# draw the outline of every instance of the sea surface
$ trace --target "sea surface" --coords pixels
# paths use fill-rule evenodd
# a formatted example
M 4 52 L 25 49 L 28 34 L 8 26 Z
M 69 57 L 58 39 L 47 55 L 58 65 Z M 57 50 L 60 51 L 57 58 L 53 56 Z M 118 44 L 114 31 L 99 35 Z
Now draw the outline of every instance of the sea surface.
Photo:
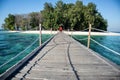
M 90 48 L 96 52 L 98 53 L 96 54 L 99 54 L 108 59 L 114 63 L 120 66 L 120 36 L 91 36 L 92 39 L 96 41 L 97 42 L 95 42 L 91 40 L 90 43 Z M 78 35 L 74 35 L 73 38 L 74 38 L 81 43 L 86 46 L 87 46 L 87 36 Z M 101 45 L 98 44 L 99 42 L 100 44 Z
M 39 34 L 34 34 L 18 33 L 19 32 L 12 33 L 14 32 L 10 33 L 11 32 L 4 33 L 0 32 L 0 73 L 2 73 L 8 69 L 10 67 L 22 59 L 36 48 L 39 46 Z M 42 34 L 42 43 L 44 42 L 52 36 L 53 35 L 46 34 Z M 6 63 L 7 61 L 9 63 L 5 64 L 7 65 L 1 66 Z M 18 57 L 15 57 L 16 56 Z M 15 59 L 12 59 L 13 58 Z
M 39 46 L 39 36 L 38 34 L 34 34 L 18 33 L 19 32 L 13 33 L 9 33 L 11 32 L 4 33 L 0 32 L 0 74 L 7 70 L 10 67 L 15 64 L 31 52 L 37 47 Z M 93 41 L 89 42 L 92 44 L 90 44 L 90 48 L 96 52 L 98 52 L 95 54 L 99 54 L 108 59 L 116 64 L 120 66 L 120 55 L 117 55 L 120 54 L 120 36 L 91 36 L 92 40 L 93 39 L 104 46 L 108 47 L 109 49 L 113 50 L 118 53 L 118 54 L 115 53 L 97 44 Z M 74 38 L 84 45 L 87 46 L 87 36 L 78 35 L 74 35 L 73 38 Z M 44 42 L 52 36 L 52 35 L 47 34 L 43 34 L 42 37 L 42 43 Z M 1 65 L 6 64 L 3 66 Z M 7 64 L 4 63 L 8 62 L 7 63 Z M 16 56 L 18 57 L 15 57 Z M 15 59 L 12 59 L 13 58 Z

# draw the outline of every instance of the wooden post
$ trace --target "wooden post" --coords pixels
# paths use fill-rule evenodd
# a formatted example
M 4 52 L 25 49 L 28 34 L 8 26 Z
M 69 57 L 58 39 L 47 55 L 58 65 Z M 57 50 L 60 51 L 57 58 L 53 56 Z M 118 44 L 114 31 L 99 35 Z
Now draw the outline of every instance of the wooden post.
M 41 28 L 41 24 L 39 24 L 39 29 L 40 33 L 39 38 L 39 44 L 41 47 L 42 39 L 42 33 Z
M 89 28 L 88 39 L 87 47 L 89 48 L 90 46 L 90 42 L 91 30 L 91 24 L 89 22 Z

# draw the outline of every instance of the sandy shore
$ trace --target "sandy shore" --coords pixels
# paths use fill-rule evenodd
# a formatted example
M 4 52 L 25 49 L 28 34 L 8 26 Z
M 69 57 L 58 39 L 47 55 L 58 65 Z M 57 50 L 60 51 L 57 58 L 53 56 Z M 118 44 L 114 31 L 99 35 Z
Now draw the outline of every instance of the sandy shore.
M 99 32 L 91 32 L 91 36 L 92 35 L 104 36 L 102 35 L 111 36 L 120 36 L 120 33 L 115 33 L 111 32 L 107 33 Z M 62 31 L 66 34 L 71 35 L 88 35 L 88 32 L 74 31 Z M 27 33 L 39 34 L 41 32 L 37 31 L 4 31 L 0 32 L 1 33 L 14 32 Z M 43 30 L 42 33 L 45 34 L 55 34 L 59 32 L 60 31 L 53 31 Z
M 104 36 L 102 35 L 111 36 L 120 36 L 120 33 L 115 33 L 111 32 L 107 33 L 101 32 L 91 32 L 91 35 Z M 88 35 L 88 32 L 75 31 L 71 31 L 67 32 L 69 31 L 64 31 L 64 33 L 71 35 Z
M 39 34 L 40 32 L 41 31 L 0 31 L 0 33 L 6 33 L 10 32 L 15 33 L 21 33 L 34 34 Z M 55 34 L 59 32 L 60 31 L 51 31 L 45 30 L 41 32 L 43 33 L 44 34 Z
M 55 34 L 59 32 L 57 31 L 52 31 L 44 30 L 43 32 L 42 30 L 42 34 Z M 41 31 L 24 31 L 21 33 L 30 33 L 39 34 L 40 32 Z

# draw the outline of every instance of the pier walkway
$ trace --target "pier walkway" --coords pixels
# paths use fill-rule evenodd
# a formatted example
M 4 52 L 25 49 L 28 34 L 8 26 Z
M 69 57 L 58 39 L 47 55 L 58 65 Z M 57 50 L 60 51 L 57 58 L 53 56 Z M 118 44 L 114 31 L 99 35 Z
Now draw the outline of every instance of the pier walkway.
M 45 47 L 41 50 L 37 56 L 30 61 L 29 62 L 23 69 L 19 71 L 20 72 L 11 79 L 14 80 L 120 80 L 120 70 L 117 69 L 113 66 L 108 63 L 103 59 L 101 58 L 95 53 L 90 50 L 86 48 L 78 42 L 73 39 L 65 34 L 63 33 L 58 33 Z

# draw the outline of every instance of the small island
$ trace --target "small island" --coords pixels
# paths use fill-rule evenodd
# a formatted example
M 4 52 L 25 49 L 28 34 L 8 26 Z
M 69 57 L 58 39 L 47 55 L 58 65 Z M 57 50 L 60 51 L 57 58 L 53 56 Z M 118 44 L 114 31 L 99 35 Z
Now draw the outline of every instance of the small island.
M 103 18 L 103 17 L 98 10 L 96 4 L 95 4 L 91 2 L 86 5 L 84 5 L 82 1 L 76 1 L 76 3 L 65 3 L 61 0 L 57 2 L 55 6 L 54 6 L 50 3 L 46 2 L 44 5 L 44 9 L 39 12 L 34 12 L 26 14 L 9 14 L 7 18 L 5 18 L 5 22 L 2 27 L 6 30 L 23 30 L 21 31 L 28 30 L 38 30 L 39 28 L 39 24 L 41 23 L 44 30 L 48 30 L 52 28 L 53 30 L 57 30 L 60 25 L 62 25 L 64 30 L 70 30 L 81 31 L 87 28 L 88 28 L 89 24 L 91 24 L 93 29 L 94 28 L 95 28 L 107 31 L 107 20 Z

